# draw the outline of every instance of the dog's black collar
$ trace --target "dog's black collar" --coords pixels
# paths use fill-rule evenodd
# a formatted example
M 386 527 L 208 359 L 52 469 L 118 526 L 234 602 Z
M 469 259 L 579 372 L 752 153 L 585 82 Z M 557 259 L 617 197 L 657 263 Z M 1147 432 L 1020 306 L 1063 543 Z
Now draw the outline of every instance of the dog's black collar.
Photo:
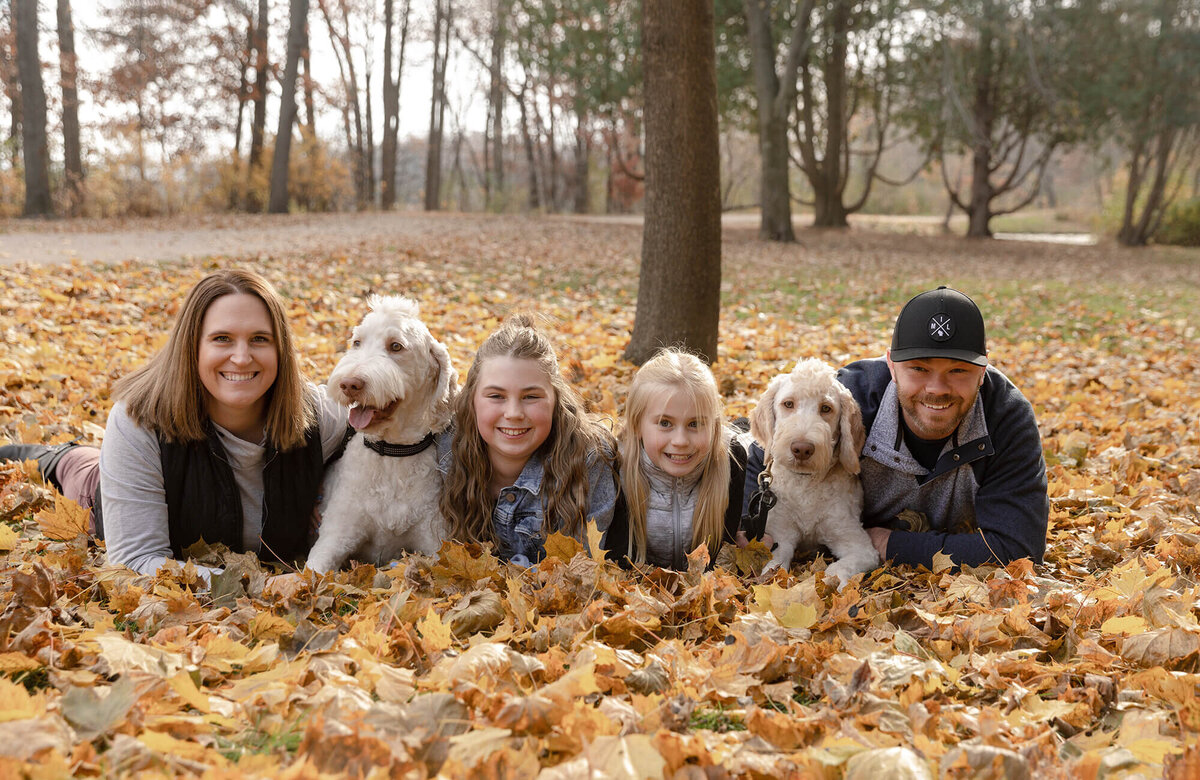
M 436 441 L 432 431 L 416 444 L 404 445 L 393 444 L 380 440 L 371 441 L 364 438 L 363 442 L 368 448 L 383 456 L 392 457 L 405 457 L 418 454 L 429 448 Z

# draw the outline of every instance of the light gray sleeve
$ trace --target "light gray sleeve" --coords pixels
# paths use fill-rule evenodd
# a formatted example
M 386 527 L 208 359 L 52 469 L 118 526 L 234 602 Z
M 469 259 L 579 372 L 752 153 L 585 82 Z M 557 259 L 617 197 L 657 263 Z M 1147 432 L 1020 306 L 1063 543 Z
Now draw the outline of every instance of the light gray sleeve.
M 103 520 L 108 561 L 112 564 L 123 565 L 140 573 L 153 575 L 172 554 L 169 535 L 168 516 L 159 444 L 156 434 L 137 426 L 127 414 L 123 403 L 117 403 L 109 414 L 100 456 L 100 480 L 103 505 Z M 207 567 L 197 567 L 206 581 L 214 570 Z
M 318 385 L 310 383 L 308 387 L 316 402 L 316 406 L 322 443 L 323 460 L 327 461 L 340 446 L 346 431 L 348 423 L 348 410 L 330 398 L 324 384 Z

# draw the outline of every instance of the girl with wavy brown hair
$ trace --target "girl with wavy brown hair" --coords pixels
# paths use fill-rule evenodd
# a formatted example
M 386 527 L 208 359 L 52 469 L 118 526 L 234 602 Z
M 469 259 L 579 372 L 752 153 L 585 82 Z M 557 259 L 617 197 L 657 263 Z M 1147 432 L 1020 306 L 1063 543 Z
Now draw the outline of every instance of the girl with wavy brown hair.
M 581 398 L 561 375 L 553 345 L 527 314 L 512 317 L 482 343 L 456 400 L 454 438 L 444 464 L 447 473 L 439 505 L 455 540 L 494 544 L 499 558 L 529 567 L 543 558 L 546 534 L 557 531 L 583 539 L 587 522 L 595 522 L 602 532 L 607 526 L 617 497 L 613 463 L 615 440 L 601 422 L 586 412 Z

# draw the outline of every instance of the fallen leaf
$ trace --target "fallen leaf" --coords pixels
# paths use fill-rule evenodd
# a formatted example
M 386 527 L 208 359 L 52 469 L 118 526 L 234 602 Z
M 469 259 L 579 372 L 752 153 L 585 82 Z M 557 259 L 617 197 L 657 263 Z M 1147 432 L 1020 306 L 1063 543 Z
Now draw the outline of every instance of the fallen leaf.
M 129 676 L 124 676 L 108 688 L 89 688 L 73 687 L 66 692 L 61 701 L 62 715 L 86 741 L 111 731 L 123 721 L 138 699 L 137 687 Z
M 446 624 L 438 614 L 430 607 L 423 618 L 417 622 L 416 628 L 420 632 L 422 645 L 427 652 L 437 652 L 445 650 L 453 645 L 453 633 L 450 625 Z
M 90 512 L 69 499 L 58 493 L 53 509 L 45 509 L 36 516 L 39 526 L 45 538 L 57 541 L 69 541 L 88 534 Z

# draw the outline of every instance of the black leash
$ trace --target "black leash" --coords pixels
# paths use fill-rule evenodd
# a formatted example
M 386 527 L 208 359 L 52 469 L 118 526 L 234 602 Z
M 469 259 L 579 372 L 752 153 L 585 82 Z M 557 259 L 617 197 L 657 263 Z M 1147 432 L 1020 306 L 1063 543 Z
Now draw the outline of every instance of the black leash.
M 767 463 L 757 477 L 758 489 L 751 496 L 748 506 L 748 536 L 753 539 L 761 539 L 764 535 L 769 510 L 775 506 L 778 500 L 777 496 L 771 488 L 770 464 Z

